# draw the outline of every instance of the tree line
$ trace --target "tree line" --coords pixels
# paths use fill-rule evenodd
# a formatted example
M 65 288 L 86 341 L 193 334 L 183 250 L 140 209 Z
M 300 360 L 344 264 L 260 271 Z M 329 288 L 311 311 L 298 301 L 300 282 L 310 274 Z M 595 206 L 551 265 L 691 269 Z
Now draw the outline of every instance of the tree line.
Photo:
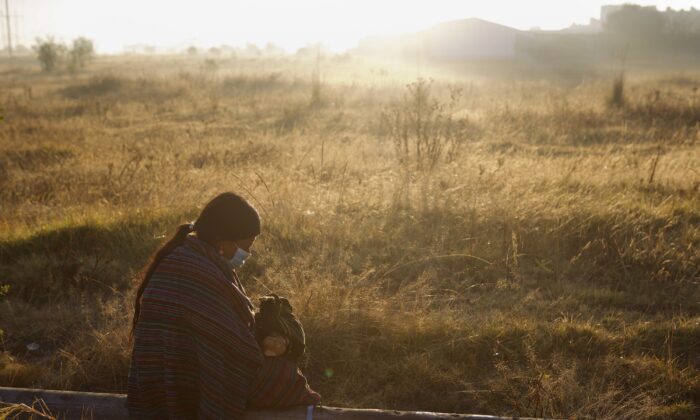
M 682 36 L 700 36 L 700 10 L 693 8 L 689 10 L 674 10 L 670 8 L 660 12 L 655 6 L 645 6 L 626 4 L 616 11 L 609 14 L 603 23 L 604 32 L 614 35 L 632 37 L 639 39 L 645 39 L 671 35 Z
M 84 37 L 80 37 L 73 40 L 70 46 L 56 41 L 51 36 L 45 39 L 37 38 L 36 43 L 33 48 L 43 71 L 50 72 L 64 67 L 68 70 L 72 72 L 85 68 L 88 63 L 95 55 L 95 50 L 92 40 Z

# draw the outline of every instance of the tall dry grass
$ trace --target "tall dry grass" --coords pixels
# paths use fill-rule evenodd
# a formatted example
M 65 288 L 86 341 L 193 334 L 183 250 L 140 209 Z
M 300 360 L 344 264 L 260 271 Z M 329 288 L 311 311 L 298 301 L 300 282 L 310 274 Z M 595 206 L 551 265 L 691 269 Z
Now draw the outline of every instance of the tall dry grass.
M 3 79 L 2 99 L 5 117 L 0 134 L 0 282 L 12 287 L 0 305 L 0 327 L 3 331 L 0 385 L 124 392 L 129 355 L 127 336 L 135 281 L 148 255 L 179 222 L 192 219 L 208 198 L 223 190 L 236 190 L 250 198 L 263 215 L 264 231 L 241 275 L 253 297 L 272 291 L 289 296 L 307 329 L 309 355 L 305 368 L 313 386 L 323 394 L 325 404 L 533 416 L 589 418 L 694 418 L 699 414 L 700 276 L 700 151 L 693 87 L 661 76 L 626 79 L 624 107 L 607 107 L 608 80 L 577 83 L 496 80 L 475 82 L 440 77 L 419 87 L 426 102 L 417 105 L 416 85 L 402 74 L 350 59 L 321 59 L 322 101 L 311 101 L 318 86 L 307 77 L 316 62 L 288 59 L 220 61 L 215 72 L 193 58 L 131 60 L 112 58 L 99 60 L 91 74 L 45 76 L 30 66 Z M 405 165 L 418 154 L 417 142 L 434 147 L 423 165 Z M 408 155 L 397 154 L 396 133 L 408 143 Z

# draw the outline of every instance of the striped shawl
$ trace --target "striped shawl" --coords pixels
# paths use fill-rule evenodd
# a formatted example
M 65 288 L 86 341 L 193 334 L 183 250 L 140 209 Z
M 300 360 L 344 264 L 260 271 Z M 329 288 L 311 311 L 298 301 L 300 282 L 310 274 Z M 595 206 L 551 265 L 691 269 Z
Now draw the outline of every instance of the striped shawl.
M 265 358 L 255 339 L 254 308 L 237 276 L 227 261 L 220 257 L 213 246 L 191 236 L 160 262 L 143 292 L 140 314 L 134 333 L 134 342 L 128 379 L 127 404 L 131 419 L 239 419 L 248 404 L 258 407 L 281 407 L 300 404 L 317 404 L 321 397 L 311 390 L 296 365 L 283 358 Z

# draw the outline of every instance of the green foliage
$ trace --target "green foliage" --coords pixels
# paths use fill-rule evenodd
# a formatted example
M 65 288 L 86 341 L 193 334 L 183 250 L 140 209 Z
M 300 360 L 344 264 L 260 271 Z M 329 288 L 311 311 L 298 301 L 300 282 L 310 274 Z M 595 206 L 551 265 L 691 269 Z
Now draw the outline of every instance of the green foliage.
M 646 39 L 660 36 L 664 34 L 684 37 L 700 35 L 700 10 L 693 8 L 686 10 L 676 10 L 669 8 L 664 11 L 658 11 L 655 6 L 642 6 L 631 4 L 625 4 L 621 9 L 611 13 L 604 24 L 604 30 L 609 33 L 634 38 Z
M 73 40 L 71 48 L 69 52 L 70 61 L 69 62 L 69 70 L 74 71 L 85 68 L 87 64 L 94 56 L 95 52 L 93 42 L 85 37 L 80 37 Z
M 41 66 L 42 70 L 46 72 L 51 72 L 57 69 L 64 61 L 67 49 L 66 49 L 65 45 L 57 42 L 52 37 L 48 37 L 45 39 L 37 38 L 35 46 L 33 48 L 36 53 Z
M 61 226 L 21 240 L 0 240 L 0 263 L 3 267 L 0 273 L 10 278 L 15 295 L 29 302 L 46 302 L 51 299 L 66 298 L 76 293 L 98 294 L 125 290 L 129 286 L 128 267 L 139 268 L 145 261 L 159 241 L 159 233 L 167 230 L 167 223 L 176 224 L 181 219 L 186 219 L 182 212 L 158 217 L 134 218 L 109 225 L 92 223 L 76 226 Z
M 641 39 L 658 37 L 665 30 L 665 18 L 663 14 L 657 10 L 655 6 L 650 6 L 644 7 L 637 5 L 626 4 L 621 9 L 610 14 L 603 25 L 606 32 L 623 37 Z
M 82 37 L 74 39 L 70 49 L 64 44 L 55 41 L 53 37 L 48 37 L 45 39 L 37 38 L 35 46 L 33 48 L 37 55 L 42 70 L 46 72 L 52 72 L 60 68 L 65 64 L 68 70 L 72 72 L 85 68 L 88 62 L 94 57 L 95 53 L 93 42 L 89 39 Z
M 685 35 L 700 35 L 700 10 L 691 7 L 689 10 L 679 10 L 667 9 L 664 13 L 666 20 L 666 29 L 670 34 Z

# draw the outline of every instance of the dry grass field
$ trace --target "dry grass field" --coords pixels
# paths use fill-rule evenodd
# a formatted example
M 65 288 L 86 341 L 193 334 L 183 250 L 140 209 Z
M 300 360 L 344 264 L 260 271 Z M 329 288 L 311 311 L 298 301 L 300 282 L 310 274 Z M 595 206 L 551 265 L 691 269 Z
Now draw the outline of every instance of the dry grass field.
M 155 248 L 179 223 L 193 219 L 208 199 L 225 189 L 240 192 L 258 207 L 265 227 L 241 276 L 253 299 L 272 290 L 290 298 L 307 330 L 309 355 L 304 371 L 327 405 L 568 418 L 697 418 L 700 414 L 700 79 L 700 73 L 627 73 L 624 107 L 607 105 L 613 81 L 603 77 L 574 82 L 562 80 L 491 80 L 425 72 L 421 82 L 412 71 L 374 65 L 349 56 L 321 60 L 319 84 L 313 83 L 314 60 L 106 57 L 79 74 L 42 74 L 34 61 L 0 65 L 0 284 L 10 285 L 0 304 L 0 385 L 114 392 L 124 392 L 129 358 L 127 342 L 137 275 Z

